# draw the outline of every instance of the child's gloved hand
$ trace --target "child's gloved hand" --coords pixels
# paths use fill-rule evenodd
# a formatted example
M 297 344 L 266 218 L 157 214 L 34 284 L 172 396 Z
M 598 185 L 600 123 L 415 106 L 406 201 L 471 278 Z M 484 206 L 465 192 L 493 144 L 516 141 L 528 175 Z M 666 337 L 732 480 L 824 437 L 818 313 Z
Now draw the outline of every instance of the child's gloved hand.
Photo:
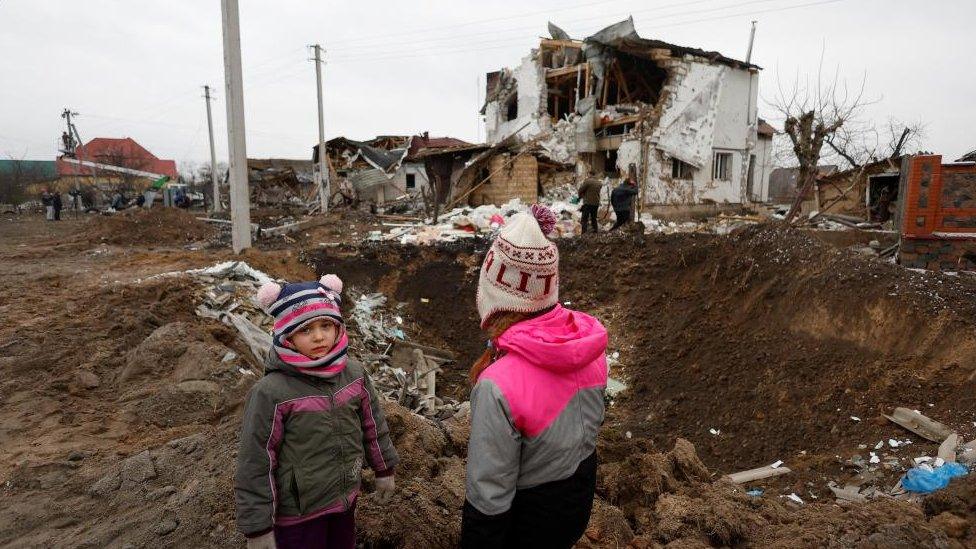
M 386 505 L 392 498 L 395 488 L 394 475 L 375 478 L 375 490 L 374 499 L 381 505 Z
M 273 530 L 259 536 L 247 538 L 247 549 L 277 549 Z

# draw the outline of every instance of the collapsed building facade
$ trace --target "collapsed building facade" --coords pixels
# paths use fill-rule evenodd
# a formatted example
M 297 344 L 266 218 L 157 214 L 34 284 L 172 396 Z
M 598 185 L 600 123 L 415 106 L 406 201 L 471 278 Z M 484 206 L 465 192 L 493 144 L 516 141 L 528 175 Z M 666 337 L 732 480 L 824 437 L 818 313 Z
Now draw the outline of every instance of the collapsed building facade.
M 757 117 L 758 66 L 715 53 L 639 37 L 630 18 L 582 40 L 575 40 L 550 23 L 551 38 L 545 39 L 514 68 L 487 73 L 486 101 L 482 109 L 489 146 L 514 138 L 523 145 L 542 149 L 544 156 L 557 163 L 574 165 L 577 177 L 592 172 L 614 178 L 630 176 L 640 181 L 640 202 L 648 207 L 693 207 L 765 201 L 772 164 L 770 145 L 773 131 Z M 524 194 L 536 189 L 521 189 Z
M 359 199 L 379 205 L 409 195 L 419 195 L 430 186 L 430 176 L 420 153 L 434 149 L 444 149 L 471 145 L 467 142 L 451 137 L 431 137 L 425 134 L 410 136 L 386 135 L 363 141 L 358 141 L 342 137 L 337 137 L 326 142 L 326 148 L 333 178 L 338 184 Z M 318 163 L 318 145 L 313 147 L 312 162 Z

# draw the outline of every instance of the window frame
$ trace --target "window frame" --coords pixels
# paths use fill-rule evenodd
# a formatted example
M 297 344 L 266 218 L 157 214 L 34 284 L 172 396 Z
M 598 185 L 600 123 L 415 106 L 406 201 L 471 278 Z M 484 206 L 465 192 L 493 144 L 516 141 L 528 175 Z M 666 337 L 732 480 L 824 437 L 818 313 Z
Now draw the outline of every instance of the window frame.
M 671 157 L 671 175 L 672 179 L 686 181 L 690 181 L 694 179 L 694 168 L 693 166 L 674 157 Z
M 714 151 L 712 166 L 712 179 L 719 181 L 732 181 L 733 152 L 724 151 Z

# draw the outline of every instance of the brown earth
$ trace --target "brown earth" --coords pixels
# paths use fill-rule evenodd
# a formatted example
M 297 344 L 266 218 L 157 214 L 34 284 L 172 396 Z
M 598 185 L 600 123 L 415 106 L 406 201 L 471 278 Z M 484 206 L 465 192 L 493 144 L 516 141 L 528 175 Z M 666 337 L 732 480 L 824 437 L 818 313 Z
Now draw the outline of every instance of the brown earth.
M 582 547 L 822 547 L 962 547 L 975 545 L 972 477 L 960 479 L 918 505 L 891 499 L 848 508 L 825 502 L 826 479 L 845 481 L 852 471 L 843 463 L 861 444 L 894 437 L 916 440 L 905 456 L 932 452 L 932 447 L 877 418 L 895 404 L 918 408 L 972 438 L 974 281 L 905 271 L 816 243 L 800 234 L 758 227 L 731 236 L 603 237 L 561 243 L 563 299 L 600 317 L 611 331 L 611 347 L 622 354 L 612 373 L 632 386 L 613 405 L 601 436 L 598 501 Z M 177 239 L 168 245 L 62 245 L 90 227 L 86 221 L 44 222 L 37 218 L 0 218 L 0 317 L 17 320 L 0 326 L 0 546 L 171 546 L 224 547 L 244 544 L 234 530 L 231 482 L 242 398 L 255 379 L 237 369 L 258 366 L 230 328 L 194 317 L 193 282 L 181 277 L 150 278 L 154 274 L 208 265 L 232 257 L 227 250 L 184 250 Z M 482 241 L 438 248 L 378 246 L 249 251 L 243 259 L 275 276 L 298 279 L 331 270 L 346 279 L 348 304 L 361 292 L 383 291 L 402 306 L 408 338 L 449 348 L 459 355 L 459 366 L 443 376 L 452 395 L 465 395 L 464 368 L 484 348 L 472 302 Z M 378 507 L 365 495 L 359 510 L 360 540 L 368 547 L 453 547 L 457 542 L 467 433 L 463 417 L 435 424 L 387 402 L 391 430 L 402 457 L 393 507 Z M 797 472 L 764 485 L 767 494 L 756 499 L 717 479 L 718 473 L 765 464 L 781 458 Z M 778 496 L 793 490 L 809 503 L 799 507 Z
M 196 218 L 201 215 L 175 208 L 158 207 L 148 210 L 140 208 L 131 208 L 112 215 L 95 216 L 84 230 L 79 232 L 78 237 L 92 243 L 104 243 L 118 245 L 142 245 L 150 247 L 172 247 L 211 240 L 217 236 L 218 228 Z

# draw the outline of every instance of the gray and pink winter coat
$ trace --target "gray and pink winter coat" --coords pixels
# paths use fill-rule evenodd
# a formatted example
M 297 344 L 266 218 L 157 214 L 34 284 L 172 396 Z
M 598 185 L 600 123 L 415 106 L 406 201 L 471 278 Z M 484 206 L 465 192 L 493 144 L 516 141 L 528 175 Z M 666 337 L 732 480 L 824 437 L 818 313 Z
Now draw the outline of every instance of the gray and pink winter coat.
M 462 547 L 510 546 L 517 541 L 521 545 L 541 531 L 553 531 L 557 537 L 565 535 L 569 546 L 586 526 L 595 487 L 595 448 L 598 429 L 604 418 L 604 395 L 608 374 L 605 352 L 608 338 L 605 328 L 594 317 L 556 305 L 551 311 L 513 325 L 494 342 L 500 357 L 482 372 L 471 394 L 471 432 L 468 452 L 465 513 L 462 528 Z M 545 546 L 564 546 L 551 538 L 539 540 Z
M 246 401 L 234 485 L 238 528 L 244 535 L 253 535 L 270 530 L 274 525 L 289 526 L 324 515 L 348 510 L 359 493 L 362 467 L 365 460 L 378 476 L 391 475 L 399 459 L 390 438 L 387 424 L 372 383 L 361 364 L 350 358 L 339 372 L 330 378 L 303 374 L 281 360 L 273 349 L 266 364 L 266 375 L 251 388 Z

